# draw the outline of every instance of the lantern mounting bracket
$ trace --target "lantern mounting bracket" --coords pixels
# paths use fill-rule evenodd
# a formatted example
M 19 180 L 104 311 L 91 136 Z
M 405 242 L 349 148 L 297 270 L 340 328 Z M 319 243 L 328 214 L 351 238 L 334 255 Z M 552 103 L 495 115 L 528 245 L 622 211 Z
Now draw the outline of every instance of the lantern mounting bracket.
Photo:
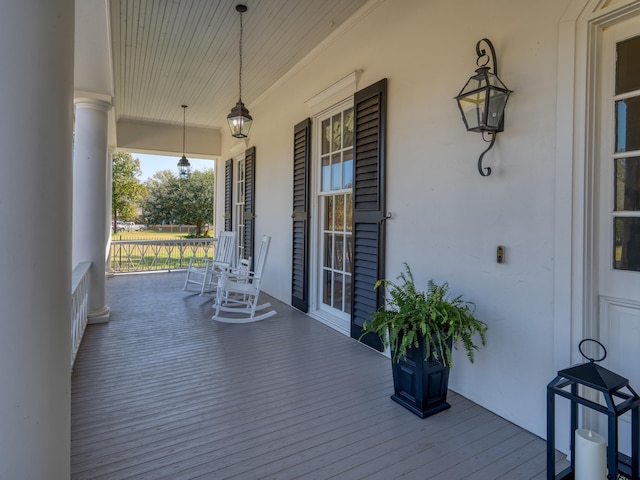
M 498 77 L 498 68 L 495 50 L 492 43 L 489 39 L 483 38 L 477 42 L 476 47 L 476 53 L 478 57 L 475 64 L 479 67 L 486 67 L 490 61 L 492 61 L 493 67 L 493 73 Z M 480 48 L 482 42 L 485 42 L 490 50 L 491 56 L 487 55 L 486 50 Z M 481 64 L 480 62 L 483 57 L 486 57 L 486 61 Z
M 481 176 L 489 176 L 491 173 L 491 167 L 484 167 L 484 172 L 483 169 L 482 163 L 484 155 L 494 146 L 494 144 L 497 136 L 497 132 L 488 132 L 491 133 L 491 138 L 489 146 L 482 152 L 478 160 L 478 170 Z M 483 133 L 483 140 L 484 138 L 484 132 Z
M 483 38 L 476 43 L 476 52 L 477 56 L 476 63 L 477 67 L 486 67 L 491 60 L 493 72 L 498 77 L 498 67 L 496 55 L 494 47 L 491 41 L 487 38 Z M 489 146 L 480 154 L 478 161 L 478 170 L 481 176 L 487 176 L 491 175 L 491 167 L 485 167 L 483 171 L 482 162 L 485 155 L 494 145 L 496 138 L 497 132 L 488 132 L 491 133 L 491 138 Z M 490 51 L 490 55 L 488 55 L 485 49 L 481 49 L 481 45 L 483 42 L 487 45 Z M 489 141 L 485 139 L 485 132 L 482 131 L 483 140 Z M 484 58 L 485 60 L 482 64 L 481 60 Z

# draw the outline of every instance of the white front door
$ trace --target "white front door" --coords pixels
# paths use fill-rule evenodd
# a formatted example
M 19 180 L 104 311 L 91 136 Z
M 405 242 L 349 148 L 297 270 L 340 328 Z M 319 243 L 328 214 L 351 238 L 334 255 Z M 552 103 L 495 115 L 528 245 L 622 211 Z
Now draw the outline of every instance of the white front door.
M 640 18 L 635 18 L 603 30 L 600 61 L 598 65 L 598 100 L 596 106 L 594 189 L 594 217 L 597 247 L 594 252 L 597 259 L 597 325 L 590 331 L 599 332 L 600 341 L 607 347 L 608 355 L 602 365 L 629 379 L 631 387 L 640 392 Z M 629 455 L 630 427 L 628 414 L 620 423 L 620 450 Z M 606 434 L 606 429 L 601 422 L 600 430 Z

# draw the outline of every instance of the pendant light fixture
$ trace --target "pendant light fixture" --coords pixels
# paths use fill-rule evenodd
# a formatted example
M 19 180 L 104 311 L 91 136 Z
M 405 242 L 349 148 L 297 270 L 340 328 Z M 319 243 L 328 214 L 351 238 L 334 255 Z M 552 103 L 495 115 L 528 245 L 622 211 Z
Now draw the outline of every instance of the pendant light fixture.
M 185 146 L 186 124 L 186 111 L 187 105 L 182 105 L 183 111 L 183 153 L 182 157 L 177 164 L 180 178 L 188 178 L 189 176 L 191 167 L 189 161 L 185 155 Z
M 238 138 L 247 138 L 253 120 L 248 110 L 244 105 L 242 101 L 242 52 L 243 30 L 242 14 L 247 11 L 246 5 L 238 4 L 235 9 L 240 13 L 240 30 L 239 53 L 239 100 L 236 105 L 232 108 L 227 118 L 232 136 Z

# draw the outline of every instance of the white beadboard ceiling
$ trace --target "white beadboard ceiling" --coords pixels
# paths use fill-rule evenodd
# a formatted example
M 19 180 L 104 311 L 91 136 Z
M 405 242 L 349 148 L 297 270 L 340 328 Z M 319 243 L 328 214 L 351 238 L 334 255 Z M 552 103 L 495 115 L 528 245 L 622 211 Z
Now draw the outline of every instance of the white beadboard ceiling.
M 365 4 L 366 0 L 109 0 L 109 8 L 113 63 L 114 112 L 116 121 L 127 120 L 166 124 L 183 124 L 182 104 L 187 104 L 187 125 L 208 128 L 226 128 L 226 115 L 238 100 L 239 88 L 238 84 L 240 17 L 234 6 L 244 3 L 249 9 L 243 16 L 244 32 L 243 45 L 242 98 L 249 111 L 255 100 Z

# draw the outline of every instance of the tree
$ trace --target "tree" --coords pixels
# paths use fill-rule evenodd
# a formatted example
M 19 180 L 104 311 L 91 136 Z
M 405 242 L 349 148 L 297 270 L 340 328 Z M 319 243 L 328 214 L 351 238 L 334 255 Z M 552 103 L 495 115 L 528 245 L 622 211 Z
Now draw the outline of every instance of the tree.
M 193 171 L 187 179 L 180 180 L 180 186 L 181 200 L 178 215 L 182 223 L 196 226 L 196 237 L 201 236 L 203 224 L 213 224 L 214 172 L 212 168 L 204 171 Z
M 213 224 L 214 172 L 212 168 L 205 171 L 193 171 L 188 178 L 182 179 L 169 170 L 157 171 L 153 177 L 146 182 L 147 195 L 142 205 L 149 223 L 161 224 L 165 223 L 195 225 L 196 229 L 195 235 L 199 237 L 202 233 L 202 227 L 206 224 Z
M 179 196 L 179 178 L 174 175 L 172 171 L 168 170 L 163 170 L 155 173 L 152 178 L 148 179 L 145 185 L 147 190 L 147 195 L 143 201 L 142 206 L 145 213 L 145 220 L 152 224 L 175 224 L 180 222 L 177 216 L 177 203 Z
M 132 220 L 136 217 L 136 207 L 145 195 L 145 188 L 138 179 L 142 172 L 139 159 L 134 159 L 129 153 L 121 152 L 114 152 L 112 156 L 112 212 L 114 223 L 114 233 L 116 229 L 115 223 L 119 217 Z

